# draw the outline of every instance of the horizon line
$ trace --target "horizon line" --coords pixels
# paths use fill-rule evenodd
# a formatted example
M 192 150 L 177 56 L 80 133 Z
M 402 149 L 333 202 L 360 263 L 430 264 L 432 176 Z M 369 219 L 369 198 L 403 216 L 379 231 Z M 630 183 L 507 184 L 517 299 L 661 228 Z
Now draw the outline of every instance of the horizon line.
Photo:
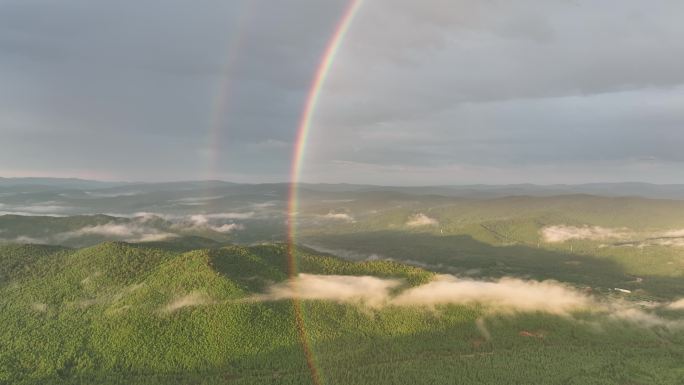
M 345 181 L 335 182 L 317 182 L 299 181 L 293 184 L 306 185 L 350 185 L 380 187 L 458 187 L 481 186 L 516 186 L 527 185 L 544 187 L 549 186 L 576 186 L 602 184 L 606 185 L 637 184 L 659 186 L 684 186 L 684 182 L 659 183 L 643 181 L 627 180 L 621 181 L 598 182 L 594 181 L 568 183 L 544 183 L 524 181 L 511 183 L 466 183 L 444 184 L 381 184 L 350 182 Z M 210 182 L 219 183 L 226 183 L 242 185 L 260 185 L 275 184 L 290 185 L 294 183 L 286 180 L 270 182 L 237 182 L 221 179 L 188 179 L 166 180 L 149 181 L 139 180 L 116 180 L 90 179 L 78 177 L 25 176 L 19 176 L 5 177 L 0 174 L 0 180 L 40 180 L 69 181 L 90 182 L 108 184 L 155 184 L 178 183 L 206 183 Z

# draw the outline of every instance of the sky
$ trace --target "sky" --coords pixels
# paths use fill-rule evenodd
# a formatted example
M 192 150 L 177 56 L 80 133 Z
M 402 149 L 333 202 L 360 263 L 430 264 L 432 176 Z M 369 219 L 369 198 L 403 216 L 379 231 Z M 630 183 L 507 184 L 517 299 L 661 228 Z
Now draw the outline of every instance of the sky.
M 315 111 L 302 169 L 303 181 L 366 183 L 399 185 L 618 182 L 684 183 L 684 22 L 684 2 L 677 0 L 420 0 L 364 0 L 336 54 Z M 342 0 L 130 0 L 108 1 L 76 0 L 0 0 L 0 177 L 42 176 L 141 181 L 220 179 L 241 182 L 289 181 L 293 147 L 304 103 L 323 52 L 349 2 Z

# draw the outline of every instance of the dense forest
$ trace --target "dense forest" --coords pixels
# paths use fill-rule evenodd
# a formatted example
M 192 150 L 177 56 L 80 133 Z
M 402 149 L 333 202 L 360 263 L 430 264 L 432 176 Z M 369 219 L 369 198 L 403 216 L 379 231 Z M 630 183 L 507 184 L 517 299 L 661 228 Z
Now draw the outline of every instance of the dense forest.
M 288 255 L 286 245 L 228 246 L 211 249 L 188 250 L 177 243 L 137 244 L 110 242 L 83 249 L 32 245 L 5 245 L 0 251 L 0 383 L 9 384 L 263 384 L 357 384 L 361 383 L 500 384 L 678 384 L 684 382 L 684 331 L 661 325 L 648 326 L 582 311 L 563 316 L 540 312 L 493 313 L 481 304 L 442 305 L 430 308 L 389 306 L 374 308 L 357 303 L 312 299 L 295 302 L 290 299 L 255 300 L 271 287 L 288 279 Z M 322 275 L 383 277 L 403 282 L 396 292 L 433 281 L 434 272 L 390 261 L 351 262 L 299 248 L 296 261 L 300 272 Z

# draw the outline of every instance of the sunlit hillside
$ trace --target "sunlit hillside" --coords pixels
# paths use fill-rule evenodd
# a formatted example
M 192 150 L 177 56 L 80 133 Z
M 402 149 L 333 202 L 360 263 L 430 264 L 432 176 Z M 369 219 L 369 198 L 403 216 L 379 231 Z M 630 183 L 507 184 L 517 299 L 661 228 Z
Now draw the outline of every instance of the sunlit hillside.
M 179 252 L 136 244 L 106 243 L 88 248 L 74 249 L 40 246 L 4 246 L 0 252 L 3 277 L 0 300 L 2 329 L 0 338 L 4 347 L 0 356 L 0 382 L 18 384 L 134 383 L 139 384 L 198 383 L 206 384 L 313 383 L 296 326 L 291 290 L 297 290 L 305 298 L 300 306 L 307 343 L 315 361 L 317 375 L 328 383 L 414 383 L 429 378 L 432 383 L 452 383 L 455 378 L 477 383 L 559 382 L 620 384 L 627 378 L 642 383 L 674 383 L 682 378 L 679 362 L 684 352 L 677 310 L 647 308 L 637 304 L 621 304 L 580 288 L 552 282 L 444 280 L 425 270 L 393 262 L 350 262 L 301 250 L 297 253 L 302 273 L 297 281 L 287 281 L 285 246 L 226 247 Z M 425 298 L 425 291 L 462 292 L 470 285 L 480 285 L 480 294 L 434 302 Z M 533 304 L 515 302 L 515 293 L 546 296 L 546 300 Z

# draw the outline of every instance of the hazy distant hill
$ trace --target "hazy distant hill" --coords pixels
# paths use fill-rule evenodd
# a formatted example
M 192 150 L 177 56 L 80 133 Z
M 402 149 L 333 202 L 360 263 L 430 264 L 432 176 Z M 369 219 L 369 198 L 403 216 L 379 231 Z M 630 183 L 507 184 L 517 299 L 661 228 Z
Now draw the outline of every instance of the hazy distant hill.
M 119 182 L 106 182 L 89 180 L 74 178 L 47 178 L 35 177 L 13 178 L 6 178 L 0 177 L 0 188 L 7 188 L 46 189 L 54 189 L 58 188 L 75 189 L 100 188 L 106 188 L 126 184 Z
M 675 184 L 669 185 L 660 185 L 634 182 L 636 183 L 600 183 L 569 185 L 544 185 L 526 184 L 504 185 L 463 185 L 421 186 L 414 187 L 404 186 L 382 186 L 360 185 L 306 185 L 306 187 L 314 190 L 339 192 L 344 191 L 393 191 L 418 195 L 439 195 L 456 197 L 479 198 L 492 198 L 510 196 L 546 196 L 576 194 L 585 194 L 616 197 L 630 196 L 660 199 L 684 199 L 684 185 Z
M 350 193 L 368 191 L 396 192 L 414 195 L 440 195 L 453 197 L 488 198 L 525 195 L 536 196 L 545 196 L 571 194 L 586 194 L 606 196 L 631 196 L 661 199 L 684 199 L 684 184 L 672 184 L 664 185 L 634 182 L 623 183 L 596 183 L 569 185 L 562 184 L 550 185 L 521 184 L 503 185 L 462 185 L 420 186 L 387 186 L 340 183 L 341 184 L 322 184 L 302 183 L 301 188 L 305 191 L 327 193 Z M 235 194 L 269 194 L 284 198 L 289 191 L 289 183 L 242 184 L 215 180 L 147 183 L 135 182 L 106 182 L 69 178 L 0 178 L 0 193 L 4 190 L 14 192 L 31 192 L 51 190 L 92 190 L 101 195 L 114 195 L 166 191 L 213 191 Z
M 645 298 L 671 299 L 684 295 L 684 201 L 635 197 L 611 197 L 581 194 L 545 196 L 525 195 L 483 199 L 436 195 L 419 195 L 398 191 L 363 190 L 353 191 L 317 191 L 303 188 L 297 217 L 297 242 L 353 260 L 389 258 L 447 273 L 466 274 L 475 277 L 532 277 L 599 286 L 607 290 L 617 287 L 626 288 Z M 52 244 L 73 247 L 86 247 L 105 241 L 122 241 L 164 245 L 180 250 L 201 247 L 215 247 L 228 243 L 249 244 L 287 240 L 287 186 L 282 184 L 242 185 L 210 182 L 211 190 L 205 190 L 205 183 L 182 184 L 191 190 L 182 190 L 159 186 L 144 192 L 62 190 L 59 194 L 40 192 L 7 195 L 0 198 L 0 243 Z

